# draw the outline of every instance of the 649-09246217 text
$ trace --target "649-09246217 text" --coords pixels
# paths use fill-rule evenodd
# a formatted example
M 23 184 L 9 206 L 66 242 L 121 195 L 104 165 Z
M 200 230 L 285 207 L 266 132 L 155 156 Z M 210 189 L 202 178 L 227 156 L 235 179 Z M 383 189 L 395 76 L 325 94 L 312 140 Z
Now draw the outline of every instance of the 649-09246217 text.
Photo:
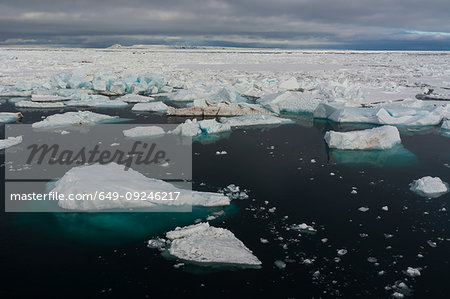
M 157 191 L 155 192 L 127 192 L 123 193 L 111 191 L 107 192 L 103 191 L 97 191 L 94 193 L 85 193 L 65 194 L 56 192 L 42 193 L 14 193 L 10 194 L 10 201 L 51 201 L 68 200 L 85 201 L 83 200 L 92 201 L 98 200 L 103 201 L 109 200 L 112 201 L 120 200 L 135 201 L 139 200 L 144 201 L 173 201 L 177 200 L 181 193 L 180 191 L 172 192 Z

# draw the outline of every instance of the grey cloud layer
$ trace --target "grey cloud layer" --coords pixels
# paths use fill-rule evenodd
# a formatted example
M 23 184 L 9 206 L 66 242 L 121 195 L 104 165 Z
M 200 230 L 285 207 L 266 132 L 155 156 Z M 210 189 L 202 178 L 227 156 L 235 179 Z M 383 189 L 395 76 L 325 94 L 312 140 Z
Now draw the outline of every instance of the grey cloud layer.
M 102 46 L 116 41 L 129 43 L 162 42 L 170 43 L 176 41 L 199 43 L 212 43 L 229 42 L 239 44 L 246 44 L 290 46 L 325 46 L 385 43 L 416 43 L 441 45 L 445 47 L 450 44 L 450 24 L 448 20 L 449 0 L 370 0 L 277 0 L 242 0 L 191 0 L 183 1 L 177 0 L 155 1 L 133 0 L 124 1 L 112 0 L 95 1 L 79 0 L 64 1 L 2 0 L 0 7 L 0 43 L 8 43 L 8 41 L 32 40 L 43 43 L 77 43 L 90 46 Z

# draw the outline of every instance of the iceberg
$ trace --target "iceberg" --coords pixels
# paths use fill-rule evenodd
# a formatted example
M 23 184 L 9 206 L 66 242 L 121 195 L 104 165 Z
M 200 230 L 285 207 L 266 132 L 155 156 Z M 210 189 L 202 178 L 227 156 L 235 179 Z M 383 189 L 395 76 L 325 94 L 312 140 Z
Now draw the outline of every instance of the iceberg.
M 117 98 L 116 100 L 118 100 L 129 103 L 145 103 L 154 100 L 154 98 L 140 95 L 136 94 L 128 94 Z
M 450 130 L 450 120 L 445 120 L 442 124 L 441 129 L 444 130 Z
M 168 106 L 162 102 L 160 101 L 156 102 L 144 103 L 138 103 L 133 106 L 131 110 L 135 111 L 139 111 L 158 112 L 165 112 L 168 110 Z
M 21 120 L 23 117 L 22 113 L 18 112 L 19 113 L 7 112 L 0 112 L 0 123 L 10 123 L 19 120 Z
M 220 118 L 220 123 L 233 127 L 252 126 L 269 125 L 273 125 L 286 124 L 293 123 L 293 121 L 289 119 L 282 118 L 270 115 L 260 115 L 254 114 L 256 115 L 236 116 L 237 117 L 223 118 L 225 117 Z
M 60 108 L 64 108 L 66 105 L 62 102 L 36 102 L 25 100 L 21 100 L 23 101 L 16 102 L 15 105 L 18 108 L 35 108 L 52 109 L 56 108 L 56 109 Z
M 257 100 L 257 102 L 276 114 L 282 113 L 313 113 L 321 101 L 314 96 L 315 95 L 296 92 L 285 91 L 287 92 L 281 92 L 264 96 Z
M 210 223 L 205 222 L 181 228 L 179 227 L 172 231 L 167 232 L 166 236 L 171 242 L 168 250 L 171 255 L 185 261 L 209 265 L 220 264 L 247 266 L 261 266 L 261 262 L 232 232 L 226 229 L 213 227 L 208 224 Z
M 449 187 L 447 183 L 442 181 L 439 177 L 426 176 L 414 181 L 410 185 L 410 190 L 421 196 L 431 198 L 436 198 L 448 192 L 449 192 Z
M 269 111 L 260 105 L 245 103 L 232 103 L 224 101 L 217 103 L 211 103 L 206 100 L 194 100 L 193 107 L 183 108 L 177 108 L 169 107 L 167 110 L 167 114 L 173 116 L 235 116 L 240 115 L 263 114 L 274 114 Z
M 22 136 L 18 136 L 16 137 L 9 137 L 6 139 L 0 139 L 0 150 L 3 149 L 14 146 L 15 145 L 20 144 L 22 141 Z
M 127 130 L 123 130 L 123 132 L 124 136 L 129 137 L 135 138 L 140 137 L 152 137 L 165 135 L 165 133 L 164 129 L 158 126 L 139 126 Z
M 101 123 L 110 121 L 118 118 L 115 116 L 111 116 L 103 114 L 94 113 L 89 111 L 80 111 L 76 112 L 68 112 L 61 114 L 56 114 L 49 116 L 43 120 L 32 124 L 33 128 L 45 129 L 52 128 L 69 126 L 80 125 L 92 125 L 96 123 Z
M 174 130 L 167 132 L 170 134 L 192 137 L 196 137 L 222 133 L 231 131 L 231 127 L 227 124 L 219 123 L 214 119 L 198 121 L 196 119 L 192 120 L 187 119 L 184 123 L 178 125 Z
M 138 172 L 132 169 L 125 170 L 124 165 L 119 165 L 115 163 L 103 164 L 97 164 L 75 167 L 66 172 L 63 177 L 56 182 L 54 187 L 51 191 L 60 194 L 64 194 L 65 198 L 69 198 L 69 194 L 90 194 L 92 195 L 101 193 L 116 192 L 120 196 L 115 200 L 62 200 L 58 201 L 58 206 L 64 209 L 79 211 L 95 211 L 109 209 L 118 209 L 145 208 L 159 206 L 179 206 L 186 205 L 212 207 L 213 206 L 225 206 L 230 204 L 230 199 L 226 196 L 219 193 L 193 191 L 178 188 L 171 184 L 158 179 L 149 178 Z M 176 200 L 126 200 L 126 194 L 132 192 L 136 192 L 148 194 L 158 192 L 181 192 Z
M 389 149 L 401 143 L 400 135 L 398 129 L 392 126 L 384 126 L 365 130 L 346 132 L 327 131 L 324 138 L 330 148 L 345 150 L 382 150 Z
M 117 99 L 115 100 L 110 100 L 107 96 L 101 95 L 87 95 L 78 100 L 71 100 L 64 103 L 68 106 L 77 107 L 89 107 L 118 108 L 128 107 L 128 103 L 125 102 Z

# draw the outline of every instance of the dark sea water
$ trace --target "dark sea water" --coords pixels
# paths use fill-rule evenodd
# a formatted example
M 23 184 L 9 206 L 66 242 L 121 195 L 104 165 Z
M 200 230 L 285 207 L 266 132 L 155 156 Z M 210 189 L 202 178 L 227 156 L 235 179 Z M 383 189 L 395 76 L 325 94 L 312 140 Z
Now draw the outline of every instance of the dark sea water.
M 209 224 L 231 230 L 263 263 L 262 269 L 237 269 L 231 270 L 204 268 L 186 265 L 178 269 L 173 266 L 180 261 L 164 259 L 158 251 L 147 247 L 146 241 L 178 226 L 190 225 L 197 219 L 205 220 L 207 216 L 222 208 L 195 208 L 192 213 L 3 213 L 0 218 L 0 235 L 2 279 L 1 293 L 3 298 L 16 298 L 26 296 L 77 297 L 128 297 L 149 298 L 181 296 L 202 298 L 223 297 L 301 298 L 306 297 L 389 297 L 394 291 L 390 287 L 402 281 L 412 289 L 410 295 L 419 298 L 447 297 L 450 292 L 448 281 L 450 242 L 449 193 L 434 200 L 420 197 L 409 191 L 409 183 L 426 175 L 437 176 L 450 183 L 450 138 L 439 135 L 439 128 L 429 128 L 418 131 L 401 129 L 402 147 L 388 152 L 334 152 L 327 149 L 323 137 L 327 130 L 351 130 L 371 127 L 366 125 L 341 125 L 312 120 L 311 116 L 295 116 L 295 123 L 281 126 L 238 129 L 221 140 L 193 143 L 193 186 L 195 190 L 216 191 L 230 184 L 235 184 L 248 191 L 249 199 L 235 201 L 224 209 L 226 213 Z M 129 109 L 89 109 L 95 112 L 129 118 L 128 123 L 176 123 L 185 120 L 168 118 L 163 114 L 133 113 Z M 22 110 L 25 123 L 32 123 L 61 110 Z M 291 224 L 311 224 L 318 230 L 316 234 L 303 234 L 289 229 Z M 410 278 L 403 272 L 408 267 L 421 268 L 421 277 Z M 2 100 L 1 111 L 15 111 L 12 105 Z M 273 264 L 277 260 L 285 261 L 287 267 L 280 269 Z M 338 249 L 346 249 L 348 253 L 338 258 Z M 228 155 L 215 155 L 215 151 L 227 151 Z M 359 207 L 369 207 L 367 212 L 358 211 Z M 437 242 L 437 247 L 431 247 L 427 241 Z M 314 260 L 312 264 L 302 263 L 306 259 Z M 269 243 L 261 243 L 260 238 L 268 239 Z M 350 194 L 355 187 L 358 194 Z M 389 211 L 381 210 L 388 205 Z

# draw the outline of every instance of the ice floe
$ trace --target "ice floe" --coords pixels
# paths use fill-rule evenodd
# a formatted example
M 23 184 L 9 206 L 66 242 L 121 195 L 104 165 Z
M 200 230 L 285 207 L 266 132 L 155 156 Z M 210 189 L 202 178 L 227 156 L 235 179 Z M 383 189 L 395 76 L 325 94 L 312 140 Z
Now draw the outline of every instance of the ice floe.
M 257 126 L 264 125 L 274 125 L 294 123 L 291 119 L 282 118 L 270 115 L 260 115 L 256 114 L 256 115 L 239 116 L 227 118 L 220 118 L 220 123 L 234 127 Z
M 410 190 L 423 197 L 436 198 L 448 192 L 449 192 L 449 188 L 448 183 L 444 182 L 438 177 L 426 176 L 414 181 L 410 184 Z
M 9 137 L 6 139 L 0 139 L 0 149 L 4 149 L 21 143 L 22 141 L 22 136 L 18 136 L 16 137 Z
M 36 102 L 25 100 L 21 100 L 23 101 L 16 102 L 15 105 L 18 108 L 29 108 L 48 109 L 63 108 L 67 106 L 62 102 Z
M 292 92 L 289 91 L 266 95 L 257 100 L 257 102 L 271 111 L 278 114 L 281 113 L 313 113 L 318 106 L 321 101 L 314 96 L 315 95 L 298 92 Z
M 187 119 L 184 123 L 178 125 L 174 130 L 167 132 L 170 134 L 193 137 L 210 135 L 213 134 L 217 134 L 231 131 L 231 126 L 225 122 L 225 124 L 218 122 L 214 119 L 198 121 L 196 119 L 192 120 Z
M 180 259 L 191 262 L 210 265 L 218 265 L 222 264 L 244 266 L 260 266 L 262 263 L 232 232 L 226 229 L 213 227 L 206 222 L 193 225 L 182 228 L 178 227 L 174 230 L 166 233 L 166 237 L 171 241 L 168 251 L 171 255 Z
M 99 194 L 99 192 L 116 192 L 119 196 L 117 200 L 66 200 L 58 201 L 59 207 L 70 210 L 83 211 L 93 211 L 109 209 L 119 209 L 142 208 L 160 206 L 179 206 L 183 205 L 204 206 L 224 206 L 229 205 L 230 199 L 225 195 L 218 193 L 193 191 L 178 188 L 171 184 L 158 179 L 149 178 L 138 172 L 132 169 L 125 170 L 125 166 L 112 163 L 102 165 L 97 164 L 75 167 L 66 172 L 64 176 L 56 182 L 54 187 L 51 191 L 60 194 L 64 194 L 65 198 L 69 198 L 69 194 Z M 126 194 L 132 192 L 136 192 L 148 194 L 158 192 L 180 192 L 178 198 L 173 200 L 126 200 Z
M 22 113 L 18 112 L 19 113 L 9 112 L 0 112 L 0 123 L 9 123 L 17 121 L 22 119 L 23 117 Z
M 158 112 L 164 112 L 168 111 L 169 106 L 160 101 L 156 102 L 144 103 L 139 103 L 135 104 L 132 108 L 133 111 L 139 111 Z
M 318 105 L 314 113 L 315 118 L 327 119 L 335 122 L 344 123 L 362 123 L 381 124 L 405 126 L 428 126 L 439 125 L 446 113 L 446 109 L 442 106 L 436 106 L 428 104 L 424 104 L 417 101 L 410 101 L 403 104 L 399 103 L 374 107 L 347 107 L 341 104 L 333 103 L 327 103 L 323 102 Z M 418 103 L 418 107 L 413 106 Z
M 56 95 L 43 95 L 33 94 L 31 98 L 31 101 L 36 102 L 56 102 L 69 100 L 69 98 Z
M 165 133 L 164 129 L 158 126 L 139 126 L 127 130 L 123 130 L 123 132 L 124 136 L 133 138 L 144 137 L 155 137 L 165 135 Z
M 365 130 L 346 132 L 327 131 L 324 138 L 330 148 L 333 148 L 345 150 L 382 150 L 389 149 L 401 143 L 400 135 L 398 129 L 392 126 L 384 126 Z
M 152 97 L 144 96 L 136 94 L 128 94 L 117 98 L 116 100 L 120 100 L 124 102 L 131 103 L 146 103 L 150 101 L 152 101 L 155 99 Z
M 61 114 L 55 114 L 47 117 L 43 120 L 32 124 L 32 128 L 46 129 L 50 128 L 70 126 L 77 125 L 92 125 L 96 123 L 108 122 L 118 118 L 115 116 L 111 116 L 103 114 L 100 114 L 88 111 L 79 111 L 77 112 L 68 112 Z
M 285 81 L 281 82 L 282 83 L 278 86 L 282 89 L 291 90 L 296 90 L 300 88 L 300 86 L 296 78 L 295 77 L 291 77 L 291 78 Z

